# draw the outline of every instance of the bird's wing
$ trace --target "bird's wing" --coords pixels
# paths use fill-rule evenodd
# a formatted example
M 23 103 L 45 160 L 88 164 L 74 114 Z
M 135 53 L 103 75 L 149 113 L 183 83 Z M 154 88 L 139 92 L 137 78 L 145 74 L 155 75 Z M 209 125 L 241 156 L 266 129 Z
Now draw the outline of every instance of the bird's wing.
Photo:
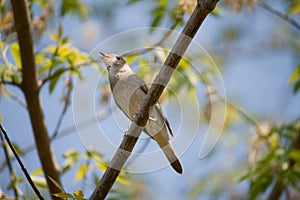
M 158 112 L 165 123 L 168 129 L 171 136 L 174 137 L 174 133 L 168 120 L 162 111 L 160 104 L 157 103 L 155 106 L 155 108 Z
M 155 108 L 159 114 L 161 118 L 164 122 L 168 129 L 171 136 L 174 137 L 174 133 L 169 122 L 166 117 L 162 111 L 161 106 L 157 103 L 155 106 Z M 145 93 L 146 94 L 147 94 L 149 90 L 147 85 L 146 84 L 140 77 L 135 74 L 134 77 L 135 80 L 140 82 L 141 88 Z

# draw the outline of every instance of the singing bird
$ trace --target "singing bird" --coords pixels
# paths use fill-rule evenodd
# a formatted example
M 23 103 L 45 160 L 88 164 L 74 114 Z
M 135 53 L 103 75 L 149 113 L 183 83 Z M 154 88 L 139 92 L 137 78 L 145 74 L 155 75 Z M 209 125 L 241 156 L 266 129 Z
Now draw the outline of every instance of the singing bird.
M 131 68 L 121 56 L 114 54 L 105 54 L 100 52 L 100 57 L 104 62 L 107 68 L 109 73 L 109 77 L 110 87 L 115 101 L 117 105 L 130 120 L 132 121 L 137 113 L 142 102 L 146 96 L 148 88 L 144 81 L 137 75 L 133 72 Z M 157 104 L 151 107 L 150 110 L 149 120 L 143 130 L 147 134 L 156 141 L 166 156 L 171 165 L 175 171 L 181 174 L 183 170 L 180 162 L 172 146 L 168 135 L 168 131 L 173 137 L 174 135 L 172 129 L 159 104 Z

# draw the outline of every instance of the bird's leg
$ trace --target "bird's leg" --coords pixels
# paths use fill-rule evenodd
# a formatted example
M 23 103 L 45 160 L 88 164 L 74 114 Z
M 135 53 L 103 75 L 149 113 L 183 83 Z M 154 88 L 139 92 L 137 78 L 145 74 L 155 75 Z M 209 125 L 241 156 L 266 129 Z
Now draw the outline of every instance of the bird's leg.
M 128 133 L 128 131 L 125 131 L 124 133 L 124 137 L 127 137 Z
M 157 122 L 157 118 L 153 117 L 150 116 L 149 119 L 150 120 L 155 122 L 156 120 Z
M 152 121 L 156 122 L 157 120 L 157 118 L 153 117 L 150 116 L 148 122 L 147 120 L 147 124 L 151 123 L 149 122 Z M 137 114 L 137 113 L 133 115 L 133 120 Z

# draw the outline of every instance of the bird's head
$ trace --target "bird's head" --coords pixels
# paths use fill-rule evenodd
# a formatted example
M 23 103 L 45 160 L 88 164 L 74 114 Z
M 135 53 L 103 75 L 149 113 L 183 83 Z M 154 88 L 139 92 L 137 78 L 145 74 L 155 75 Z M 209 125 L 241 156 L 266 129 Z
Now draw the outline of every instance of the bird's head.
M 109 70 L 111 68 L 120 68 L 126 64 L 126 61 L 120 56 L 116 54 L 105 54 L 101 52 L 98 53 L 100 53 L 100 57 L 104 62 L 108 69 Z

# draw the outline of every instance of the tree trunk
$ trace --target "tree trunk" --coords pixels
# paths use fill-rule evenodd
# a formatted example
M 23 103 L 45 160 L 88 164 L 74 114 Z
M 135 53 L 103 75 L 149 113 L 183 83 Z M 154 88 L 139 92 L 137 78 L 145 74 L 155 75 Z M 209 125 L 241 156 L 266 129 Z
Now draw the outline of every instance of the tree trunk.
M 22 65 L 22 88 L 25 95 L 33 131 L 38 154 L 40 159 L 41 163 L 47 182 L 49 190 L 51 194 L 62 192 L 50 181 L 49 176 L 60 184 L 59 176 L 59 172 L 56 166 L 53 154 L 51 149 L 50 142 L 47 131 L 40 100 L 38 89 L 38 81 L 36 68 L 35 63 L 34 50 L 32 36 L 32 30 L 30 24 L 30 15 L 28 7 L 28 2 L 25 0 L 11 0 L 13 10 L 15 25 L 17 32 L 18 40 L 20 48 L 21 59 Z M 53 200 L 54 199 L 60 199 L 55 197 L 51 196 Z

